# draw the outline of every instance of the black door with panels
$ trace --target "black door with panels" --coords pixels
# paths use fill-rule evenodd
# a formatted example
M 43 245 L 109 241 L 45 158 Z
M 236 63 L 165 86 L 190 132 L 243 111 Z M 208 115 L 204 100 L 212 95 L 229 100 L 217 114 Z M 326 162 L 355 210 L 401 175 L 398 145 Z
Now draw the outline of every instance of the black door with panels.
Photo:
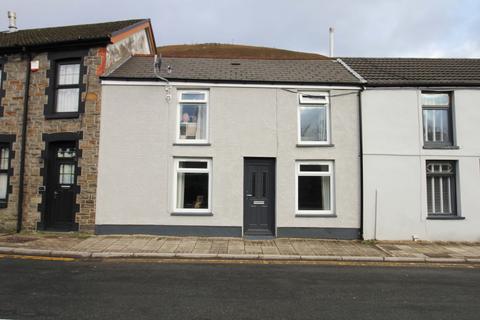
M 275 235 L 275 159 L 263 158 L 245 158 L 244 163 L 244 235 Z
M 48 149 L 47 170 L 46 201 L 45 222 L 46 229 L 65 230 L 72 230 L 75 224 L 74 214 L 76 199 L 76 186 L 77 174 L 76 169 L 77 165 L 76 142 L 59 142 L 50 144 Z

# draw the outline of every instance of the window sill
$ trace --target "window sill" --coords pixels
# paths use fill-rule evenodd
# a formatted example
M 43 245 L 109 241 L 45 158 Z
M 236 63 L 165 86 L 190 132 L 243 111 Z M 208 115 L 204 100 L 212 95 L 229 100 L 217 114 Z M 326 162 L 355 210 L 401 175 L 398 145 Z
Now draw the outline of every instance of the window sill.
M 297 143 L 296 147 L 333 147 L 336 145 L 332 144 L 311 144 Z
M 73 113 L 61 113 L 47 114 L 45 115 L 45 119 L 72 119 L 79 118 L 79 113 L 77 112 Z
M 449 146 L 433 145 L 429 145 L 425 146 L 424 144 L 423 149 L 430 150 L 441 149 L 452 150 L 456 150 L 461 148 L 458 146 Z
M 213 213 L 211 212 L 173 212 L 169 215 L 174 216 L 213 216 Z
M 180 142 L 173 143 L 173 146 L 211 146 L 211 144 L 207 142 L 203 143 L 204 142 L 200 143 L 186 142 L 185 143 L 181 142 Z
M 431 216 L 427 216 L 427 220 L 464 220 L 465 218 L 465 217 L 453 215 L 443 215 L 445 216 L 439 215 L 429 215 Z
M 318 217 L 331 218 L 335 218 L 338 216 L 335 214 L 317 214 L 311 213 L 313 214 L 303 213 L 297 213 L 296 215 L 295 213 L 295 217 L 307 217 L 305 218 L 314 217 Z

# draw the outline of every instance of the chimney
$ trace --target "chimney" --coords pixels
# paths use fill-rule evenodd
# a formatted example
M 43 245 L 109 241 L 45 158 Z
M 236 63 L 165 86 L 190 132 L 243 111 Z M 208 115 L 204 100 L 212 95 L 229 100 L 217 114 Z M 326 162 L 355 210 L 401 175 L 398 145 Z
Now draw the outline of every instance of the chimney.
M 334 29 L 335 28 L 331 27 L 329 29 L 329 56 L 332 57 L 334 56 Z
M 16 13 L 11 11 L 8 11 L 9 27 L 9 32 L 13 32 L 17 31 L 16 20 Z

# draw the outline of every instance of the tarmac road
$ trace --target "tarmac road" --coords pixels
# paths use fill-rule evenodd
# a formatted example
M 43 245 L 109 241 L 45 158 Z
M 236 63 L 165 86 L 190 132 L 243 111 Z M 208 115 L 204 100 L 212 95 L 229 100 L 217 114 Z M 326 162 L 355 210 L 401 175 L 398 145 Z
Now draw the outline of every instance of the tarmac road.
M 372 266 L 264 264 L 228 264 L 168 263 L 153 261 L 52 261 L 0 258 L 0 319 L 221 319 L 437 319 L 480 319 L 480 268 L 386 267 Z

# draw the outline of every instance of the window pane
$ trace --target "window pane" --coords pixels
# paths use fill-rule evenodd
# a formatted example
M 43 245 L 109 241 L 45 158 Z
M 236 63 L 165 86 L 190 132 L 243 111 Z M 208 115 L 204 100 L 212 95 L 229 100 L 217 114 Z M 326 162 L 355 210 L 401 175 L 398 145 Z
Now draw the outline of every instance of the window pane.
M 67 85 L 78 84 L 79 82 L 80 68 L 80 64 L 63 64 L 58 66 L 58 84 L 61 85 Z
M 305 172 L 327 172 L 329 171 L 329 167 L 328 165 L 312 164 L 301 164 L 300 167 L 300 171 Z
M 60 158 L 74 158 L 76 154 L 75 149 L 76 148 L 59 148 L 57 151 L 57 157 Z
M 75 88 L 71 89 L 59 89 L 57 90 L 56 111 L 59 112 L 76 112 L 78 111 L 79 99 L 79 90 L 78 88 Z
M 447 143 L 451 142 L 450 136 L 449 119 L 449 109 L 423 109 L 424 125 L 424 138 L 426 142 Z
M 330 176 L 298 176 L 298 210 L 331 210 L 330 202 L 331 203 Z
M 186 208 L 199 209 L 208 209 L 208 194 L 209 184 L 208 173 L 181 173 L 181 172 L 177 174 L 177 208 L 186 209 Z
M 59 184 L 69 185 L 74 184 L 75 167 L 74 164 L 62 164 L 60 165 Z
M 328 103 L 327 95 L 313 94 L 302 94 L 300 100 L 301 103 L 310 104 L 324 104 Z
M 4 200 L 6 199 L 7 191 L 8 175 L 5 173 L 0 173 L 0 200 Z
M 455 206 L 455 163 L 427 161 L 427 208 L 429 214 L 455 214 L 456 209 Z
M 180 161 L 179 164 L 179 168 L 189 168 L 202 169 L 206 169 L 207 167 L 207 162 L 205 161 Z
M 440 94 L 434 93 L 423 93 L 422 96 L 422 104 L 424 105 L 428 105 L 432 106 L 437 105 L 449 105 L 449 95 L 445 93 L 438 93 Z
M 205 93 L 182 93 L 181 95 L 181 99 L 184 100 L 197 100 L 204 101 L 206 96 L 205 97 Z
M 201 140 L 206 140 L 206 124 L 207 108 L 205 104 L 180 104 L 180 139 Z
M 327 141 L 327 130 L 326 107 L 318 106 L 316 107 L 300 107 L 301 136 L 301 141 Z
M 9 148 L 1 148 L 0 153 L 0 170 L 8 170 L 9 166 Z

